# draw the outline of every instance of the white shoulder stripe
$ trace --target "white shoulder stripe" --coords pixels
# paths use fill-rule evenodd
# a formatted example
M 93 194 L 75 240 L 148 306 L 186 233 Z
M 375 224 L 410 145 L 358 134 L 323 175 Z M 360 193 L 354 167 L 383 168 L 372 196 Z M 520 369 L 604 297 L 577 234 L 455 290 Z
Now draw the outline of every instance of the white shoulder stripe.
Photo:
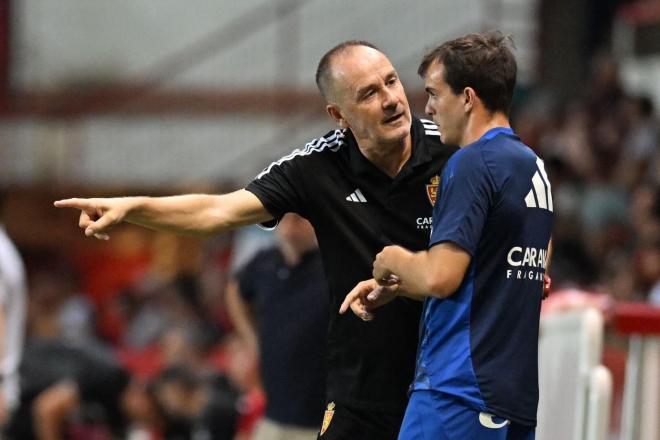
M 440 136 L 441 134 L 439 131 L 438 127 L 433 121 L 426 119 L 419 119 L 422 123 L 425 130 L 425 134 L 427 135 L 436 136 Z
M 545 183 L 547 199 L 548 208 L 552 213 L 553 209 L 553 202 L 552 198 L 551 185 L 544 166 L 544 162 L 538 157 L 536 162 L 544 182 Z
M 291 160 L 296 157 L 309 155 L 315 152 L 320 152 L 326 149 L 336 152 L 344 144 L 343 139 L 345 136 L 346 129 L 336 129 L 333 134 L 327 137 L 321 137 L 308 142 L 303 149 L 296 149 L 289 154 L 272 163 L 259 174 L 255 177 L 258 179 L 269 173 L 274 166 L 278 166 L 287 161 Z

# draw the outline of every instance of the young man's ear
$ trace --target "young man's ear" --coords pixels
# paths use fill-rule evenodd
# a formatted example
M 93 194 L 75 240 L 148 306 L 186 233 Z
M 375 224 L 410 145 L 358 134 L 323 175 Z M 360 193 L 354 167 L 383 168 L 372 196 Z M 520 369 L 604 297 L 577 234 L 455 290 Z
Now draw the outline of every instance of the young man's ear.
M 347 122 L 344 118 L 338 106 L 334 104 L 327 104 L 326 107 L 326 111 L 331 118 L 342 128 L 350 128 Z
M 477 99 L 476 93 L 473 88 L 469 87 L 467 87 L 463 90 L 464 104 L 464 109 L 466 112 L 470 112 L 474 107 Z

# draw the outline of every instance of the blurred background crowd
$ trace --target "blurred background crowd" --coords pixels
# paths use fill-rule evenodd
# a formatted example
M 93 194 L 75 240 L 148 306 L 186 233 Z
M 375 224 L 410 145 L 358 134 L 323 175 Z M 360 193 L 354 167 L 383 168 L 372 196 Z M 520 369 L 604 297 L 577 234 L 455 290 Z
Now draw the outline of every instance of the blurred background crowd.
M 660 222 L 660 153 L 658 131 L 658 115 L 651 97 L 626 90 L 621 81 L 617 61 L 609 55 L 597 54 L 590 60 L 591 69 L 585 81 L 576 88 L 576 96 L 558 107 L 544 101 L 542 97 L 532 97 L 516 111 L 515 124 L 517 133 L 545 159 L 551 174 L 554 195 L 558 209 L 554 233 L 554 250 L 552 272 L 556 287 L 574 286 L 607 294 L 622 300 L 660 301 Z
M 117 2 L 110 7 L 99 1 L 0 0 L 0 159 L 3 225 L 19 250 L 26 268 L 27 301 L 25 346 L 21 376 L 25 390 L 11 428 L 17 438 L 65 431 L 71 439 L 142 438 L 248 439 L 266 407 L 259 371 L 258 350 L 237 332 L 227 306 L 226 287 L 258 251 L 276 245 L 272 233 L 253 228 L 207 239 L 158 233 L 124 225 L 115 229 L 109 242 L 85 239 L 77 228 L 77 213 L 52 209 L 52 200 L 73 195 L 85 196 L 225 192 L 243 186 L 269 162 L 333 127 L 313 89 L 313 71 L 321 54 L 339 41 L 354 38 L 372 40 L 398 67 L 417 115 L 423 108 L 423 88 L 414 71 L 424 49 L 461 33 L 497 28 L 512 33 L 518 47 L 521 77 L 513 111 L 513 128 L 545 161 L 553 188 L 556 218 L 552 272 L 554 290 L 578 289 L 597 299 L 603 311 L 614 301 L 644 301 L 660 306 L 660 92 L 658 88 L 660 1 L 539 0 L 473 1 L 460 12 L 448 1 L 382 2 L 247 1 L 238 6 L 230 2 L 193 1 L 184 12 L 176 2 Z M 606 360 L 621 384 L 626 339 L 611 332 Z M 569 307 L 559 300 L 549 307 Z

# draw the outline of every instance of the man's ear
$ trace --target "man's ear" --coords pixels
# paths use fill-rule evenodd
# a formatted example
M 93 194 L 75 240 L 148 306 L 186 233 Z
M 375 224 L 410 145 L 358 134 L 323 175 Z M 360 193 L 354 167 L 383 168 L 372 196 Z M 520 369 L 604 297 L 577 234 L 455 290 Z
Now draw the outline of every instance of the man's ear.
M 470 87 L 466 87 L 463 91 L 464 103 L 464 109 L 466 113 L 468 113 L 473 110 L 476 104 L 477 97 L 476 93 L 474 89 Z
M 349 124 L 345 119 L 339 107 L 335 104 L 327 104 L 326 107 L 326 111 L 331 118 L 342 128 L 349 128 Z

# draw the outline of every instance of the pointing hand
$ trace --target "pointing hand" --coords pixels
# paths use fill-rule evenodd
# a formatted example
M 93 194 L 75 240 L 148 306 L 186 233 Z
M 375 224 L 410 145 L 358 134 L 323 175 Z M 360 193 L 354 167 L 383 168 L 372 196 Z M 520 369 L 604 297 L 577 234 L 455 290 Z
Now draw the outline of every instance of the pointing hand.
M 128 211 L 128 200 L 120 198 L 94 198 L 88 199 L 76 198 L 54 201 L 54 206 L 60 208 L 72 208 L 81 210 L 79 225 L 84 231 L 85 235 L 89 237 L 93 236 L 104 241 L 109 239 L 108 233 L 111 228 L 122 221 Z

